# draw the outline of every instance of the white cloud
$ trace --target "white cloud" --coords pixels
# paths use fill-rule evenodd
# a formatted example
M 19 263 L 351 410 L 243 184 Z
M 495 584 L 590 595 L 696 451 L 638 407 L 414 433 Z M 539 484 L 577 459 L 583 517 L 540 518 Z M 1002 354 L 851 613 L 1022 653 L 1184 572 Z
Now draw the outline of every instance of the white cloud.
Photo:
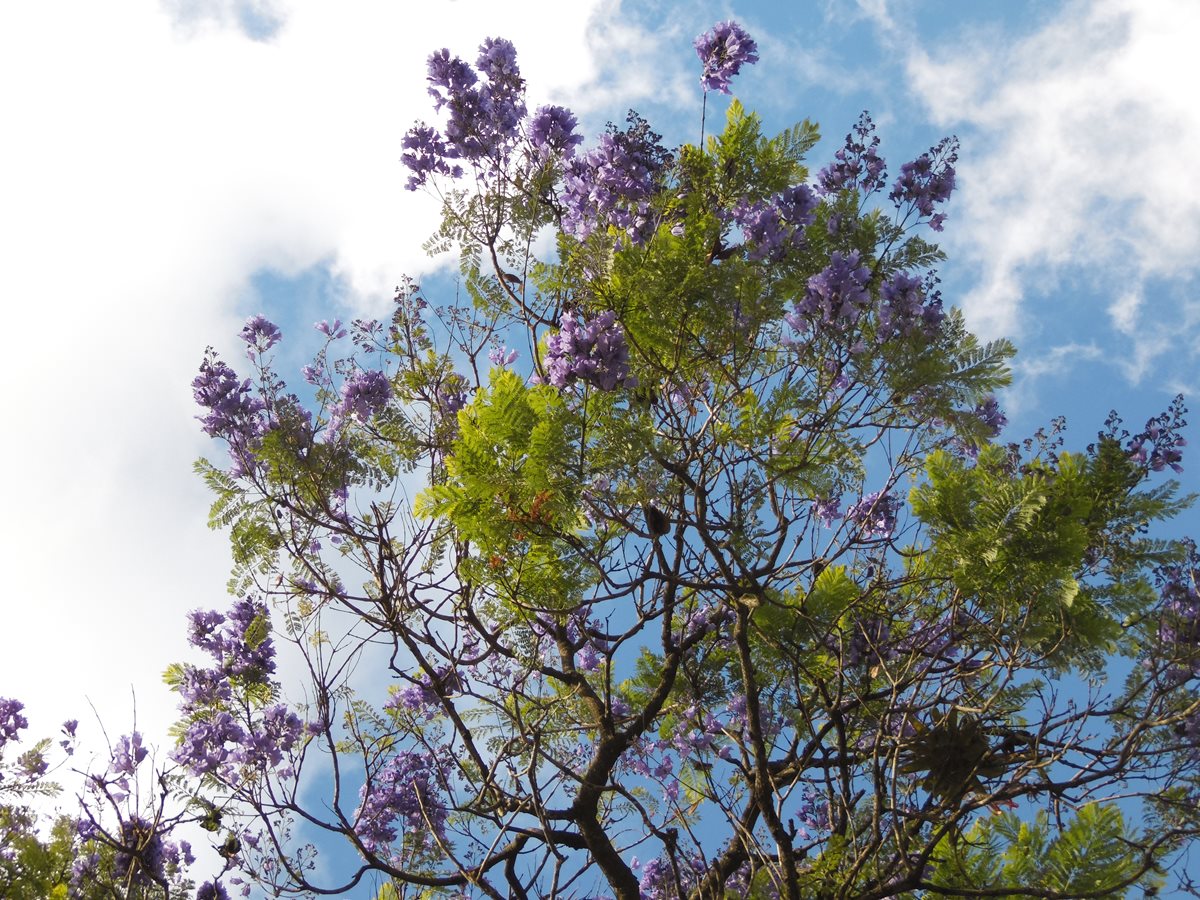
M 6 432 L 0 459 L 6 473 L 4 628 L 0 630 L 0 694 L 27 702 L 33 734 L 53 734 L 68 715 L 89 723 L 84 697 L 90 697 L 114 735 L 131 725 L 130 685 L 136 686 L 139 722 L 148 734 L 162 735 L 173 704 L 157 678 L 166 663 L 185 654 L 183 613 L 197 606 L 223 606 L 228 563 L 227 536 L 205 530 L 208 495 L 190 471 L 192 459 L 211 450 L 194 420 L 189 385 L 206 342 L 221 343 L 237 331 L 249 278 L 266 267 L 293 274 L 327 261 L 357 307 L 386 301 L 399 275 L 430 267 L 419 247 L 436 223 L 433 202 L 403 190 L 400 138 L 416 118 L 430 115 L 423 65 L 429 51 L 444 45 L 469 58 L 486 35 L 512 38 L 535 95 L 579 101 L 599 82 L 609 86 L 591 102 L 646 95 L 655 86 L 653 42 L 620 21 L 619 3 L 601 2 L 499 4 L 482 0 L 435 0 L 422 4 L 370 3 L 154 2 L 7 5 L 0 14 L 0 179 L 0 246 L 8 344 L 3 356 Z
M 1200 56 L 1194 50 L 1200 35 L 1200 7 L 1189 0 L 1077 2 L 1069 2 L 1039 30 L 1016 42 L 995 41 L 992 32 L 966 33 L 953 50 L 926 52 L 913 43 L 908 68 L 911 81 L 940 125 L 967 130 L 950 246 L 978 267 L 978 285 L 963 302 L 973 327 L 988 335 L 1019 332 L 1026 323 L 1022 300 L 1063 275 L 1085 278 L 1106 305 L 1141 288 L 1149 279 L 1191 278 L 1200 257 L 1200 171 L 1192 161 L 1200 136 L 1200 109 L 1194 102 L 1194 85 L 1200 82 Z M 1147 293 L 1142 314 L 1152 309 L 1157 321 L 1175 314 L 1162 299 Z M 1113 322 L 1123 328 L 1135 321 L 1127 316 Z

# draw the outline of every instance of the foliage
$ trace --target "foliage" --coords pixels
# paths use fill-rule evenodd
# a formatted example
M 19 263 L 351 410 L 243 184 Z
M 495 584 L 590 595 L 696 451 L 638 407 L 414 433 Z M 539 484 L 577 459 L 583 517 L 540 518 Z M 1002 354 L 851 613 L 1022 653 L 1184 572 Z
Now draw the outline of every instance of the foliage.
M 411 281 L 398 288 L 390 321 L 320 322 L 324 345 L 304 374 L 310 401 L 289 390 L 273 361 L 282 330 L 258 316 L 242 332 L 253 373 L 244 379 L 210 350 L 193 385 L 204 429 L 228 447 L 228 462 L 198 465 L 216 496 L 210 522 L 231 533 L 235 601 L 227 612 L 193 611 L 188 637 L 208 661 L 167 670 L 182 707 L 170 763 L 148 774 L 138 733 L 120 739 L 72 838 L 94 843 L 89 869 L 121 895 L 180 889 L 185 850 L 164 837 L 185 821 L 207 828 L 228 865 L 196 895 L 217 898 L 234 884 L 278 894 L 369 892 L 382 897 L 669 897 L 1120 896 L 1134 887 L 1155 890 L 1197 833 L 1200 790 L 1200 563 L 1193 545 L 1152 536 L 1192 500 L 1158 473 L 1181 469 L 1182 400 L 1133 436 L 1114 418 L 1084 452 L 1065 451 L 1058 424 L 1022 442 L 996 443 L 1005 420 L 993 393 L 1008 383 L 1009 342 L 979 343 L 938 292 L 936 244 L 955 182 L 956 142 L 947 138 L 888 178 L 871 119 L 863 114 L 830 164 L 808 177 L 817 128 L 805 121 L 774 137 L 735 99 L 722 132 L 671 152 L 635 112 L 584 151 L 573 114 L 559 106 L 529 112 L 512 44 L 486 41 L 474 67 L 442 50 L 429 59 L 430 92 L 445 125 L 417 124 L 403 140 L 410 187 L 438 190 L 446 206 L 431 252 L 456 252 L 468 301 L 434 307 Z M 723 91 L 758 49 L 740 25 L 724 22 L 696 41 L 705 89 Z M 309 676 L 301 701 L 276 680 L 276 641 L 289 645 Z M 341 873 L 316 868 L 317 846 L 342 841 L 356 861 Z

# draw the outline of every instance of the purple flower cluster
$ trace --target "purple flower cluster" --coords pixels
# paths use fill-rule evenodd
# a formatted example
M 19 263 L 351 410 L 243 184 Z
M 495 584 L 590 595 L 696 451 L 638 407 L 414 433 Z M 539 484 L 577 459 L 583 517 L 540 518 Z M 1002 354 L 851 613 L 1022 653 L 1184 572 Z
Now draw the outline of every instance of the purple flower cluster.
M 974 414 L 984 425 L 991 437 L 997 436 L 1008 422 L 1007 418 L 994 396 L 990 394 L 982 403 L 975 405 Z
M 465 378 L 457 373 L 451 373 L 438 384 L 434 394 L 434 400 L 439 414 L 445 418 L 452 418 L 467 404 L 467 393 L 469 386 Z
M 200 373 L 192 382 L 194 399 L 207 413 L 198 417 L 205 432 L 211 436 L 226 439 L 235 467 L 235 474 L 243 474 L 253 467 L 253 450 L 256 442 L 266 430 L 266 421 L 263 412 L 265 405 L 261 399 L 253 396 L 249 379 L 239 380 L 235 372 L 209 347 L 200 366 Z
M 428 61 L 429 94 L 433 97 L 436 111 L 446 110 L 448 118 L 443 134 L 423 123 L 415 126 L 404 136 L 402 162 L 411 172 L 406 188 L 413 190 L 425 183 L 432 173 L 459 177 L 463 170 L 455 161 L 498 163 L 512 149 L 519 134 L 519 127 L 526 114 L 524 99 L 525 84 L 517 65 L 515 48 L 508 40 L 488 38 L 480 47 L 476 63 L 478 73 L 466 62 L 443 49 L 431 55 Z
M 196 900 L 231 900 L 227 891 L 219 882 L 205 882 L 197 889 Z
M 904 164 L 889 196 L 898 208 L 907 205 L 916 209 L 922 218 L 929 218 L 929 226 L 936 231 L 942 231 L 945 214 L 934 212 L 935 205 L 946 202 L 955 188 L 955 170 L 954 165 L 957 161 L 958 140 L 949 136 L 913 161 Z
M 267 677 L 275 671 L 274 646 L 269 633 L 269 616 L 264 603 L 247 597 L 235 601 L 227 616 L 214 610 L 189 612 L 190 635 L 188 640 L 192 645 L 210 654 L 219 664 L 220 673 L 250 683 L 266 683 Z
M 865 539 L 876 538 L 890 539 L 895 529 L 901 505 L 899 498 L 892 496 L 885 489 L 864 496 L 847 510 L 845 516 L 847 520 L 859 526 L 859 536 Z
M 544 162 L 553 157 L 569 158 L 574 156 L 576 146 L 582 142 L 582 136 L 576 133 L 577 119 L 569 109 L 555 105 L 547 105 L 539 108 L 531 119 L 529 125 L 529 138 L 540 160 Z
M 329 430 L 331 434 L 337 434 L 348 420 L 353 418 L 364 424 L 385 407 L 392 396 L 391 384 L 383 372 L 373 371 L 358 371 L 345 380 L 342 386 L 340 399 L 330 410 Z
M 505 367 L 512 364 L 519 356 L 519 351 L 505 347 L 497 346 L 489 350 L 488 357 L 489 361 L 494 365 L 500 367 Z
M 690 610 L 683 616 L 677 637 L 678 643 L 683 644 L 707 634 L 719 634 L 722 626 L 728 624 L 736 617 L 734 612 L 727 604 L 707 603 Z
M 142 737 L 139 732 L 135 731 L 130 735 L 122 735 L 119 739 L 113 754 L 109 769 L 111 773 L 124 777 L 132 776 L 136 769 L 148 754 L 148 749 L 142 745 Z
M 727 21 L 716 24 L 712 29 L 695 38 L 694 45 L 697 54 L 703 65 L 700 81 L 706 91 L 715 90 L 728 94 L 731 79 L 739 73 L 742 64 L 752 64 L 758 61 L 757 44 L 737 22 Z
M 1183 417 L 1186 412 L 1181 396 L 1177 396 L 1167 411 L 1149 420 L 1144 431 L 1130 439 L 1126 449 L 1130 458 L 1148 469 L 1156 472 L 1168 467 L 1177 473 L 1182 473 L 1182 447 L 1186 446 L 1186 440 L 1178 431 L 1187 425 Z
M 829 830 L 831 822 L 829 803 L 826 797 L 811 785 L 806 783 L 802 786 L 800 796 L 800 804 L 796 811 L 796 818 L 799 824 L 798 832 L 805 839 L 811 839 L 815 836 L 823 834 Z
M 812 502 L 812 514 L 826 528 L 832 528 L 835 522 L 842 517 L 839 497 L 817 497 Z
M 842 661 L 843 666 L 847 668 L 861 666 L 872 668 L 898 656 L 896 648 L 888 645 L 891 635 L 889 624 L 877 617 L 869 617 L 856 623 L 850 640 L 845 649 Z
M 208 670 L 186 665 L 176 688 L 182 697 L 181 710 L 187 718 L 187 727 L 172 757 L 196 775 L 218 774 L 230 781 L 236 780 L 235 765 L 259 771 L 278 767 L 300 738 L 304 723 L 283 704 L 269 705 L 243 727 L 225 707 L 237 688 L 270 684 L 269 677 L 275 670 L 274 649 L 266 606 L 247 597 L 235 602 L 227 616 L 215 611 L 194 611 L 189 614 L 190 630 L 189 643 L 211 655 L 216 665 Z
M 260 314 L 248 319 L 240 334 L 241 338 L 248 346 L 247 353 L 252 359 L 268 351 L 282 339 L 282 334 L 279 328 Z
M 121 823 L 121 831 L 113 863 L 114 870 L 128 885 L 146 888 L 166 883 L 164 842 L 161 834 L 154 824 L 139 816 L 133 816 Z
M 384 706 L 385 709 L 404 710 L 419 718 L 432 718 L 441 710 L 441 701 L 435 681 L 427 672 L 423 672 L 411 682 L 394 691 Z M 437 683 L 441 685 L 443 691 L 460 691 L 463 687 L 460 675 L 456 669 L 447 666 L 437 669 Z
M 1200 558 L 1197 554 L 1195 544 L 1188 546 L 1188 556 L 1182 563 L 1164 567 L 1157 573 L 1162 599 L 1162 610 L 1158 631 L 1158 640 L 1170 663 L 1166 671 L 1170 681 L 1180 683 L 1200 675 L 1200 590 L 1196 587 L 1200 576 Z
M 733 209 L 733 219 L 741 228 L 750 249 L 747 255 L 752 260 L 774 259 L 779 257 L 786 247 L 801 247 L 804 243 L 804 229 L 813 222 L 815 209 L 820 201 L 808 185 L 798 185 L 777 194 L 769 200 L 750 203 L 743 200 Z
M 355 830 L 366 849 L 384 855 L 397 838 L 395 824 L 398 819 L 409 829 L 425 833 L 427 845 L 433 846 L 433 836 L 442 837 L 448 812 L 442 789 L 446 774 L 433 754 L 419 751 L 400 751 L 386 762 L 380 770 L 367 780 L 360 792 L 360 803 L 355 816 Z
M 898 273 L 885 282 L 880 291 L 879 322 L 878 334 L 880 342 L 894 336 L 906 336 L 919 332 L 930 338 L 937 334 L 945 317 L 939 293 L 935 292 L 927 298 L 920 278 L 903 273 Z
M 836 193 L 843 190 L 861 190 L 865 195 L 883 186 L 886 175 L 886 161 L 876 153 L 880 142 L 874 131 L 874 125 L 869 114 L 864 111 L 853 129 L 846 137 L 844 146 L 834 153 L 835 161 L 818 173 L 818 185 L 824 193 Z
M 858 250 L 845 254 L 835 250 L 828 265 L 819 273 L 809 278 L 804 298 L 795 304 L 794 311 L 784 318 L 798 332 L 808 331 L 816 321 L 828 325 L 841 326 L 853 322 L 872 301 L 868 287 L 871 276 L 870 268 L 862 264 Z
M 23 703 L 14 699 L 6 698 L 0 698 L 0 751 L 9 742 L 17 741 L 19 731 L 28 727 L 28 722 L 25 716 L 20 713 L 25 708 Z
M 639 886 L 639 892 L 642 900 L 674 900 L 678 895 L 675 879 L 672 868 L 668 862 L 658 858 L 650 860 L 643 864 L 635 857 L 631 863 L 631 867 L 637 874 L 640 869 Z
M 582 241 L 595 231 L 612 226 L 622 230 L 636 246 L 644 243 L 654 229 L 649 201 L 654 193 L 656 181 L 670 158 L 658 143 L 660 136 L 651 131 L 643 120 L 631 113 L 627 129 L 619 132 L 612 125 L 601 138 L 598 146 L 582 156 L 570 159 L 564 169 L 562 200 L 564 209 L 562 229 Z
M 584 323 L 569 312 L 564 312 L 560 320 L 560 331 L 547 339 L 547 361 L 548 383 L 560 389 L 577 380 L 584 381 L 606 391 L 612 391 L 619 387 L 635 387 L 637 378 L 629 373 L 628 350 L 623 331 L 612 311 L 604 311 L 590 323 Z

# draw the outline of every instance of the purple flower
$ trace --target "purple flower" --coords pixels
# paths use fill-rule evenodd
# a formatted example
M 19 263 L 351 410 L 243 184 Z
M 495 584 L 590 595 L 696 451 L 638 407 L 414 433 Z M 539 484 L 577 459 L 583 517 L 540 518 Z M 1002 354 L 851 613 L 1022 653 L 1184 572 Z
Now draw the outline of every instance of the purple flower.
M 241 337 L 249 347 L 248 352 L 252 355 L 266 352 L 281 340 L 282 335 L 280 329 L 260 314 L 248 319 L 241 332 Z
M 385 406 L 392 396 L 391 385 L 384 373 L 377 371 L 359 372 L 355 373 L 342 384 L 341 399 L 330 409 L 329 432 L 336 434 L 341 428 L 346 420 L 353 417 L 362 423 L 366 423 Z
M 856 622 L 852 636 L 845 650 L 843 664 L 846 668 L 860 666 L 873 667 L 895 657 L 897 653 L 896 648 L 888 646 L 890 635 L 890 629 L 887 623 L 875 616 Z
M 898 208 L 906 204 L 916 209 L 921 217 L 930 217 L 930 228 L 940 232 L 945 218 L 944 214 L 934 215 L 934 205 L 948 200 L 955 186 L 955 164 L 957 160 L 958 143 L 956 138 L 947 137 L 914 161 L 904 164 L 889 196 Z
M 113 861 L 114 872 L 119 873 L 124 882 L 144 888 L 165 883 L 164 860 L 164 842 L 154 824 L 138 816 L 134 816 L 121 824 L 120 844 L 117 848 Z
M 223 672 L 212 669 L 204 669 L 187 666 L 178 689 L 187 709 L 192 710 L 219 705 L 231 698 L 231 688 Z
M 553 156 L 572 157 L 578 144 L 582 143 L 583 137 L 576 133 L 577 121 L 573 113 L 565 107 L 554 105 L 547 105 L 539 108 L 531 120 L 529 126 L 529 139 L 543 162 Z
M 641 874 L 639 881 L 639 890 L 643 900 L 668 900 L 677 896 L 677 891 L 672 868 L 666 861 L 659 859 L 653 859 L 640 866 Z
M 770 200 L 751 203 L 743 200 L 733 209 L 733 219 L 740 227 L 751 249 L 748 255 L 751 260 L 758 260 L 778 257 L 786 246 L 801 247 L 804 242 L 804 229 L 813 222 L 818 200 L 812 189 L 805 185 L 797 185 L 773 196 Z
M 1128 441 L 1126 451 L 1129 458 L 1145 468 L 1157 472 L 1169 467 L 1176 473 L 1182 473 L 1182 449 L 1187 443 L 1179 431 L 1187 425 L 1185 415 L 1187 410 L 1183 403 L 1183 399 L 1181 395 L 1175 397 L 1167 411 L 1147 421 L 1145 430 Z
M 197 776 L 216 773 L 228 760 L 233 751 L 229 744 L 240 745 L 246 738 L 246 733 L 233 719 L 230 713 L 223 711 L 210 718 L 196 720 L 189 724 L 176 750 L 171 754 L 172 758 Z
M 644 120 L 631 113 L 625 131 L 619 131 L 613 126 L 601 137 L 599 146 L 584 155 L 569 160 L 563 172 L 563 230 L 583 241 L 594 231 L 613 226 L 625 232 L 634 244 L 642 244 L 654 230 L 649 201 L 654 193 L 657 178 L 671 158 L 658 143 L 660 136 L 649 129 Z
M 890 538 L 894 530 L 901 503 L 899 499 L 888 494 L 885 489 L 864 496 L 847 510 L 845 516 L 848 521 L 858 524 L 860 528 L 859 534 L 863 538 Z
M 197 889 L 196 900 L 230 900 L 229 894 L 223 886 L 218 882 L 205 882 Z
M 569 312 L 563 313 L 560 322 L 560 331 L 547 339 L 547 360 L 548 380 L 551 385 L 561 388 L 576 380 L 582 380 L 608 392 L 622 386 L 632 387 L 637 385 L 637 379 L 629 373 L 628 350 L 623 331 L 612 311 L 604 311 L 590 323 L 583 323 Z
M 304 726 L 301 720 L 282 703 L 264 709 L 261 719 L 240 743 L 241 747 L 234 752 L 234 759 L 238 762 L 260 770 L 278 766 L 282 763 L 284 754 L 290 751 L 299 739 Z
M 809 277 L 805 297 L 795 305 L 794 312 L 785 317 L 789 324 L 798 331 L 808 331 L 813 321 L 839 326 L 852 322 L 870 303 L 870 293 L 867 286 L 871 276 L 871 269 L 862 264 L 858 251 L 851 251 L 848 255 L 835 250 L 828 265 L 819 273 Z
M 880 291 L 881 300 L 879 310 L 879 339 L 883 341 L 895 335 L 906 336 L 919 331 L 929 338 L 936 335 L 944 318 L 940 294 L 934 290 L 927 299 L 921 279 L 904 273 L 898 273 L 885 282 Z
M 510 350 L 506 347 L 493 347 L 489 352 L 488 357 L 490 362 L 494 365 L 503 367 L 512 364 L 518 357 L 520 353 L 516 350 Z
M 314 323 L 314 328 L 319 332 L 332 340 L 344 338 L 347 334 L 347 330 L 343 328 L 339 319 L 335 319 L 331 325 L 326 319 L 318 323 Z
M 729 82 L 739 71 L 743 64 L 752 64 L 758 61 L 757 44 L 737 22 L 727 21 L 717 24 L 711 29 L 695 39 L 694 46 L 703 68 L 700 80 L 706 91 L 715 90 L 730 94 Z
M 200 418 L 205 432 L 214 437 L 224 437 L 232 444 L 236 441 L 244 442 L 261 434 L 263 425 L 258 415 L 265 407 L 260 399 L 248 396 L 252 390 L 249 379 L 240 381 L 234 371 L 216 356 L 210 348 L 201 364 L 200 373 L 192 382 L 194 397 L 197 403 L 209 412 Z
M 375 853 L 384 853 L 397 838 L 395 823 L 398 818 L 409 828 L 442 836 L 448 811 L 440 786 L 446 775 L 432 754 L 413 751 L 401 751 L 388 760 L 380 770 L 367 780 L 360 792 L 360 803 L 355 818 L 355 830 L 365 847 Z M 427 843 L 433 844 L 431 836 Z
M 974 413 L 984 425 L 992 437 L 997 436 L 1008 421 L 994 396 L 990 395 L 974 408 Z
M 120 776 L 132 776 L 136 769 L 148 754 L 148 750 L 142 746 L 142 736 L 135 730 L 130 736 L 120 736 L 110 764 L 110 772 Z
M 836 496 L 826 498 L 817 498 L 813 500 L 813 514 L 825 528 L 832 528 L 835 521 L 841 518 L 840 501 Z
M 441 417 L 452 418 L 466 405 L 468 384 L 463 376 L 453 373 L 445 378 L 436 388 L 434 400 Z
M 461 177 L 463 171 L 461 166 L 448 164 L 445 159 L 452 158 L 451 151 L 446 142 L 436 130 L 423 124 L 416 124 L 407 132 L 401 142 L 402 151 L 401 162 L 409 169 L 410 174 L 406 182 L 406 189 L 412 191 L 425 184 L 431 174 L 447 175 L 453 178 Z
M 28 727 L 28 720 L 20 713 L 24 708 L 23 703 L 14 699 L 0 698 L 0 750 L 2 750 L 6 743 L 17 740 L 19 731 Z
M 425 183 L 431 174 L 443 174 L 455 178 L 463 175 L 462 167 L 449 161 L 460 160 L 483 164 L 480 176 L 492 176 L 516 142 L 521 121 L 525 118 L 524 83 L 517 66 L 515 48 L 508 40 L 493 38 L 482 43 L 476 63 L 479 73 L 467 63 L 443 49 L 431 55 L 428 62 L 429 94 L 433 97 L 435 110 L 446 110 L 449 116 L 443 133 L 423 124 L 415 125 L 402 140 L 403 162 L 410 171 L 407 188 L 413 190 Z
M 822 192 L 827 193 L 858 189 L 865 193 L 869 193 L 881 187 L 886 177 L 886 163 L 878 154 L 879 139 L 874 133 L 874 125 L 869 114 L 864 110 L 852 131 L 846 135 L 844 146 L 834 153 L 835 161 L 818 173 L 818 183 Z

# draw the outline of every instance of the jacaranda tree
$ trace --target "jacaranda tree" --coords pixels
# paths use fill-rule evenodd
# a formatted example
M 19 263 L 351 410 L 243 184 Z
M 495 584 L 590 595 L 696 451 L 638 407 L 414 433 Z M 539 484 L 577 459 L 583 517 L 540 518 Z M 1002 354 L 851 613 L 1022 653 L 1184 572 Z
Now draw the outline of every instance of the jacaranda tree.
M 527 109 L 513 45 L 497 38 L 483 43 L 474 66 L 441 50 L 428 61 L 437 124 L 416 124 L 403 141 L 410 188 L 438 192 L 445 212 L 429 251 L 457 254 L 463 295 L 447 303 L 405 280 L 388 321 L 320 322 L 325 344 L 293 393 L 273 363 L 281 329 L 260 315 L 244 328 L 249 378 L 209 351 L 194 384 L 205 430 L 228 448 L 228 462 L 199 464 L 216 497 L 211 520 L 233 539 L 233 608 L 190 615 L 190 641 L 207 659 L 168 670 L 183 710 L 169 764 L 151 779 L 176 806 L 124 807 L 142 739 L 123 738 L 107 775 L 92 776 L 116 802 L 87 801 L 79 836 L 121 863 L 114 889 L 169 892 L 160 824 L 195 819 L 211 829 L 229 866 L 198 895 L 219 898 L 231 889 L 389 897 L 1109 897 L 1180 881 L 1200 794 L 1200 559 L 1193 544 L 1157 539 L 1156 528 L 1190 502 L 1163 470 L 1180 471 L 1182 400 L 1132 435 L 1114 415 L 1086 450 L 1067 451 L 1059 421 L 1022 442 L 998 443 L 1005 419 L 992 393 L 1008 382 L 1009 343 L 980 344 L 941 298 L 935 271 L 958 145 L 948 138 L 890 176 L 866 113 L 828 164 L 812 173 L 804 161 L 819 135 L 807 121 L 773 137 L 734 99 L 722 132 L 674 151 L 634 112 L 587 150 L 567 108 Z M 758 58 L 754 41 L 734 22 L 697 38 L 705 98 Z M 293 646 L 308 676 L 302 691 L 276 681 L 276 642 Z

